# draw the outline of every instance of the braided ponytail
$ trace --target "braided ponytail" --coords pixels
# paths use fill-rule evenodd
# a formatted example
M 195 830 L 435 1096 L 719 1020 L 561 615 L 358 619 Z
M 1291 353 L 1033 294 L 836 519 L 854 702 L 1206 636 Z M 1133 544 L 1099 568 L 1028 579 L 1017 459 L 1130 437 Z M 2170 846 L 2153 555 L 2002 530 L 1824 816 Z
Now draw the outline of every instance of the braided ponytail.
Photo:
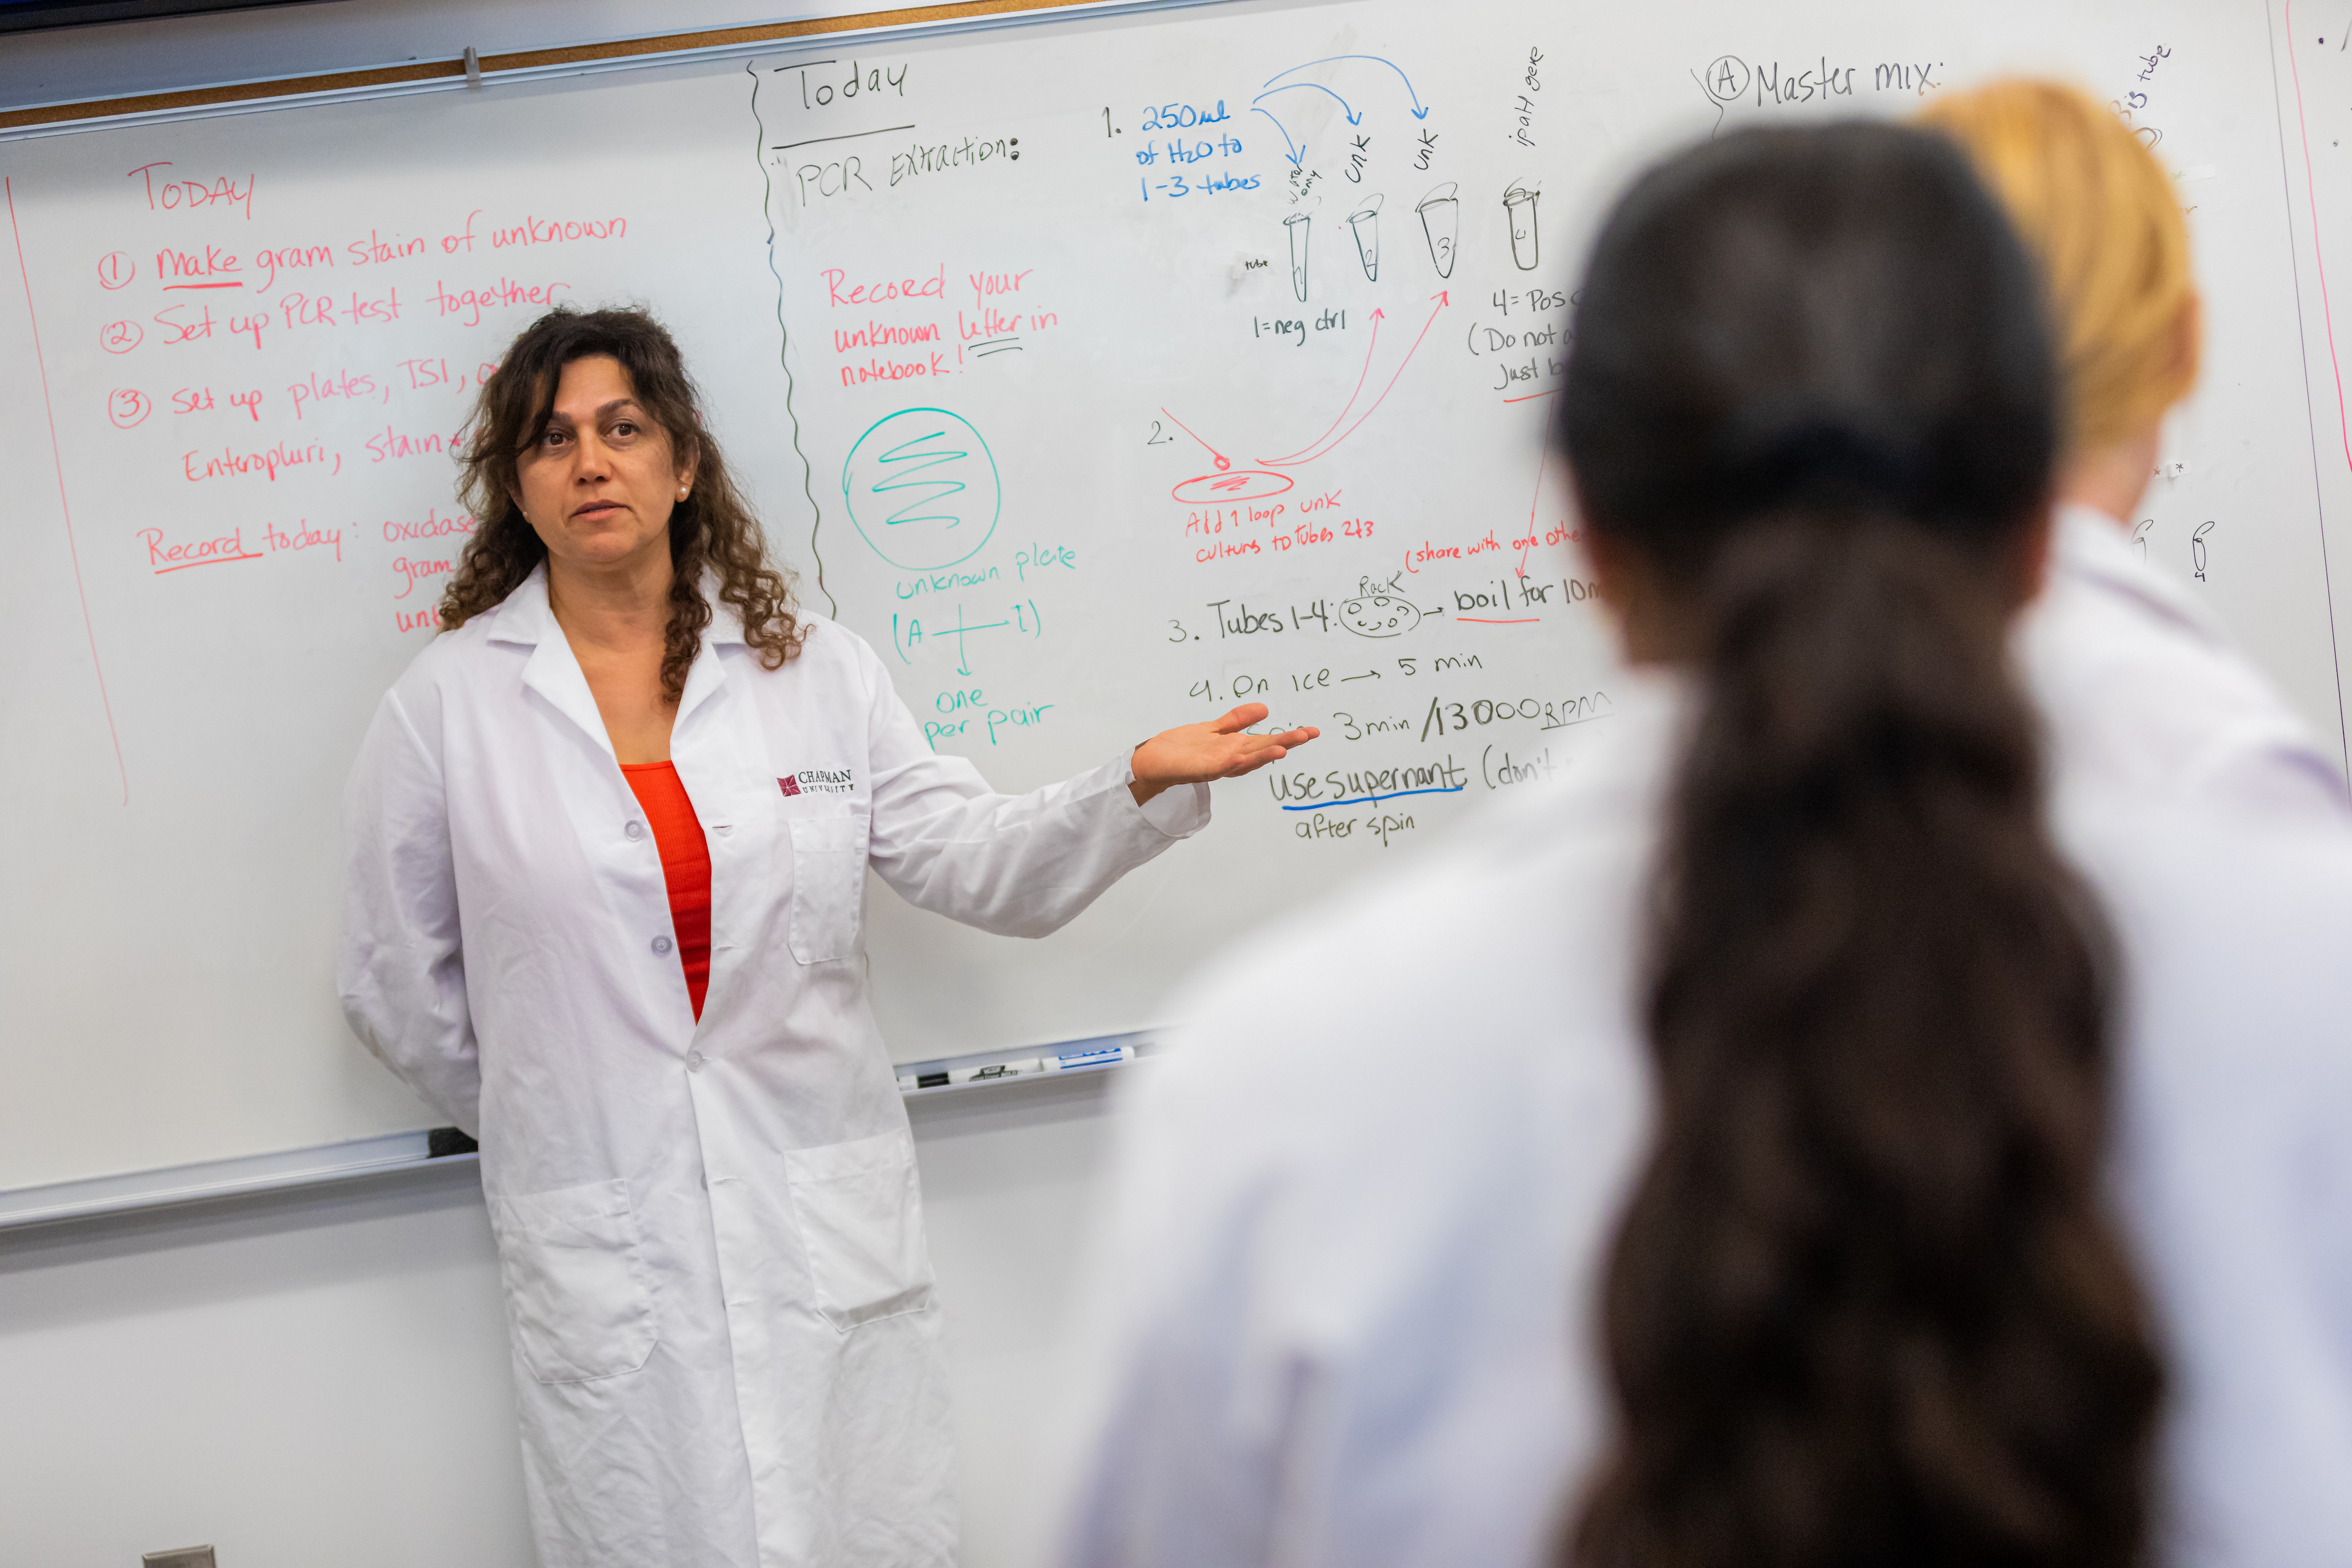
M 2129 1261 L 2099 1197 L 2109 1096 L 2099 921 L 2043 830 L 2033 722 L 2006 668 L 2005 627 L 2052 454 L 2052 379 L 2024 260 L 1957 156 L 1911 132 L 1848 126 L 1726 138 L 1652 174 L 1622 204 L 1601 240 L 1580 308 L 1562 430 L 1591 526 L 1650 562 L 1690 609 L 1696 710 L 1668 816 L 1657 885 L 1647 1024 L 1659 1098 L 1657 1141 L 1617 1234 L 1601 1313 L 1620 1425 L 1563 1552 L 1574 1568 L 1769 1568 L 1877 1564 L 2126 1568 L 2143 1553 L 2160 1373 Z

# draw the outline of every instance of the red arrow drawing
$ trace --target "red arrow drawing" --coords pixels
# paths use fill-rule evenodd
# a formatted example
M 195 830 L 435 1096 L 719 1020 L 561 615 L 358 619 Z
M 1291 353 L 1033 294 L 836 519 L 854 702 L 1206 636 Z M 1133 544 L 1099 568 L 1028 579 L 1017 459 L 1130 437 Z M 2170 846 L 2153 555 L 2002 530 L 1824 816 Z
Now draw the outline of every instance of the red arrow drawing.
M 1286 464 L 1301 460 L 1336 430 L 1353 409 L 1368 379 L 1370 367 L 1376 349 L 1380 324 L 1384 318 L 1384 311 L 1377 308 L 1371 312 L 1372 332 L 1365 363 L 1349 400 L 1328 428 L 1305 447 L 1285 458 L 1260 460 L 1276 464 Z
M 1219 473 L 1228 471 L 1231 467 L 1230 460 L 1194 432 L 1163 405 L 1162 412 L 1169 419 L 1203 447 L 1213 458 Z
M 1370 406 L 1335 437 L 1328 432 L 1301 453 L 1282 458 L 1260 460 L 1262 467 L 1276 468 L 1298 465 L 1327 454 L 1371 416 L 1393 388 L 1434 321 L 1436 315 L 1450 303 L 1450 290 L 1433 297 L 1436 301 L 1430 317 L 1389 382 Z M 1368 374 L 1370 357 L 1368 353 L 1366 370 Z M 1347 411 L 1343 408 L 1341 419 L 1345 419 Z

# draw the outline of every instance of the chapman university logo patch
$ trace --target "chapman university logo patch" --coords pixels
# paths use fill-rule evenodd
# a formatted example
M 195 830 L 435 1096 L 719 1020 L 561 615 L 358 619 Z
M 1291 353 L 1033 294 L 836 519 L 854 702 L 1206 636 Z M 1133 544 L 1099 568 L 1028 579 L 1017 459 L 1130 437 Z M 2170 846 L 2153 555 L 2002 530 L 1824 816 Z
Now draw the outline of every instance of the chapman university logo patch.
M 779 778 L 781 793 L 787 797 L 807 795 L 853 795 L 855 790 L 853 771 L 845 768 L 810 768 Z

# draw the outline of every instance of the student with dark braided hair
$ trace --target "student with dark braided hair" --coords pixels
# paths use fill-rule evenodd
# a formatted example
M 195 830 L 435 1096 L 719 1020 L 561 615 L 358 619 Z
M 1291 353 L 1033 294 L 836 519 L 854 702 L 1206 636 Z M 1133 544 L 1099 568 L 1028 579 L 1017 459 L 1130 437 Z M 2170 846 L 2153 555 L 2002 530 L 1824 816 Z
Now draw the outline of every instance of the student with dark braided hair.
M 2061 396 L 2029 258 L 1958 149 L 1919 131 L 1846 124 L 1728 135 L 1652 169 L 1606 219 L 1582 283 L 1559 427 L 1594 563 L 1633 664 L 1611 718 L 1555 786 L 1520 791 L 1415 868 L 1263 935 L 1194 992 L 1194 1018 L 1129 1094 L 1078 1376 L 1062 1561 L 1125 1567 L 2044 1568 L 2352 1563 L 2352 857 L 2333 826 L 2221 825 L 2061 784 L 2048 805 L 2034 723 L 2005 648 L 2045 566 Z

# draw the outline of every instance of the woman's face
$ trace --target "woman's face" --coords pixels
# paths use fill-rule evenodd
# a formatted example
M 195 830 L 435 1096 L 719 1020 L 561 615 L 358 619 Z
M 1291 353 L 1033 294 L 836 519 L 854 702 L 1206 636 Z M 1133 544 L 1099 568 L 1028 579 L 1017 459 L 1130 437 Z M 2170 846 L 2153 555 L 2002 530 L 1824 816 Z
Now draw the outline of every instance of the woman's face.
M 676 462 L 669 436 L 636 402 L 632 379 L 616 359 L 601 355 L 573 360 L 561 369 L 548 428 L 517 461 L 518 501 L 557 566 L 596 571 L 630 565 L 656 551 L 666 553 L 668 520 L 682 490 L 691 489 L 694 465 Z

